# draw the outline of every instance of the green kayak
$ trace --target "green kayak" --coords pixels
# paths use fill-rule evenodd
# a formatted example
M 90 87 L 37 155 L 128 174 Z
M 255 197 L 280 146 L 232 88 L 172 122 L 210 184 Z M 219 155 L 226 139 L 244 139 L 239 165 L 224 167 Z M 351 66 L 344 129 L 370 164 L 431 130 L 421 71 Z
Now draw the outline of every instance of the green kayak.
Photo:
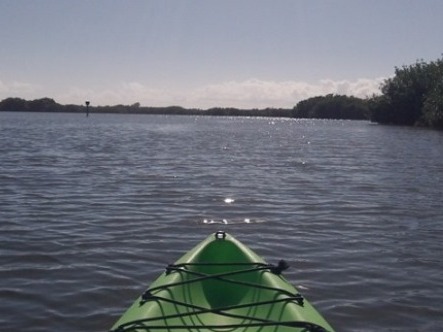
M 228 332 L 261 332 L 334 331 L 326 321 L 299 292 L 280 275 L 289 266 L 282 260 L 277 266 L 268 264 L 250 249 L 225 232 L 218 232 L 211 235 L 182 257 L 175 263 L 167 266 L 166 270 L 132 305 L 110 330 L 114 332 L 139 331 L 167 331 L 182 330 L 202 332 L 207 331 Z

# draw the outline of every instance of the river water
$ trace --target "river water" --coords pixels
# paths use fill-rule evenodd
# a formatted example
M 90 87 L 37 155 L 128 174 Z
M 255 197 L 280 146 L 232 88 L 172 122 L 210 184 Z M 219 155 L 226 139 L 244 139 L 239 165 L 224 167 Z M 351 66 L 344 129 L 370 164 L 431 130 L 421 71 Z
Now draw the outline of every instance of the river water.
M 292 267 L 284 274 L 338 331 L 442 331 L 443 326 L 443 132 L 415 128 L 380 126 L 365 122 L 251 118 L 93 114 L 88 118 L 80 114 L 0 113 L 0 327 L 5 331 L 106 331 L 135 299 L 164 268 L 211 233 L 220 230 L 228 231 L 272 264 L 284 258 Z

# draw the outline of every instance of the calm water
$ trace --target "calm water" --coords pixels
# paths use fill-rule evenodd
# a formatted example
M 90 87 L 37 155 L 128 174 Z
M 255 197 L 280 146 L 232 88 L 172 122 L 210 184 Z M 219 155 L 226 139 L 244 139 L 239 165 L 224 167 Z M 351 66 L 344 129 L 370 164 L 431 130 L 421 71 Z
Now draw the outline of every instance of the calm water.
M 131 303 L 167 265 L 211 233 L 220 229 L 228 231 L 272 263 L 284 258 L 293 266 L 285 275 L 324 315 L 338 331 L 442 331 L 443 320 L 443 132 L 375 125 L 364 122 L 273 119 L 121 115 L 96 115 L 0 113 L 0 327 L 5 331 L 106 331 Z

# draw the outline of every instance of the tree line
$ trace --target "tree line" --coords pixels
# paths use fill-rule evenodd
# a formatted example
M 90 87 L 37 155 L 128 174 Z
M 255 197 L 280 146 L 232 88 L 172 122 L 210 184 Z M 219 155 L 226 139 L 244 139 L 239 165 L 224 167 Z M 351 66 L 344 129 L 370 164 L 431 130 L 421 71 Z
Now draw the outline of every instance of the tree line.
M 380 123 L 391 124 L 423 126 L 438 128 L 443 128 L 443 58 L 435 61 L 427 62 L 420 60 L 413 64 L 408 66 L 396 67 L 394 77 L 387 79 L 382 83 L 381 90 L 381 95 L 372 97 L 368 102 L 372 121 Z
M 329 95 L 310 98 L 299 102 L 292 110 L 292 117 L 297 118 L 310 118 L 333 119 L 367 120 L 371 117 L 370 116 L 367 101 L 363 99 L 350 96 L 329 94 Z
M 291 117 L 291 109 L 276 108 L 256 109 L 241 109 L 229 107 L 215 107 L 204 110 L 196 108 L 186 108 L 179 106 L 155 107 L 148 107 L 140 106 L 140 102 L 130 105 L 92 106 L 88 107 L 90 113 L 108 113 L 131 114 L 160 114 L 183 115 L 202 115 L 225 116 L 251 116 L 274 117 Z M 43 98 L 29 101 L 19 98 L 6 98 L 0 102 L 0 111 L 17 112 L 61 112 L 82 113 L 86 113 L 86 106 L 80 105 L 63 105 L 50 98 Z
M 121 113 L 144 114 L 163 114 L 186 115 L 240 116 L 284 117 L 336 119 L 356 119 L 360 120 L 369 119 L 367 107 L 363 100 L 355 97 L 342 96 L 336 95 L 329 95 L 325 96 L 311 98 L 298 103 L 293 109 L 277 108 L 253 109 L 241 109 L 230 107 L 215 107 L 204 110 L 195 108 L 186 108 L 179 106 L 157 107 L 143 107 L 138 103 L 130 105 L 96 106 L 89 106 L 89 112 L 94 113 Z M 7 98 L 0 102 L 0 111 L 43 112 L 69 112 L 80 113 L 86 111 L 86 106 L 80 105 L 63 105 L 56 102 L 50 98 L 43 98 L 29 101 L 19 98 Z
M 367 119 L 377 123 L 386 124 L 429 127 L 443 129 L 443 58 L 427 62 L 418 59 L 414 64 L 395 68 L 395 75 L 383 81 L 380 87 L 380 94 L 363 99 L 345 96 L 331 95 L 316 97 L 301 101 L 295 106 L 292 113 L 292 117 L 311 118 L 354 119 L 360 120 Z
M 143 107 L 138 103 L 131 105 L 95 106 L 89 106 L 89 113 L 110 113 L 133 114 L 162 114 L 185 115 L 239 116 L 282 117 L 309 118 L 338 119 L 342 119 L 365 120 L 369 119 L 367 107 L 364 100 L 354 97 L 334 95 L 328 95 L 326 96 L 316 97 L 305 100 L 299 103 L 292 109 L 276 108 L 254 109 L 241 109 L 229 107 L 215 107 L 204 110 L 193 108 L 184 108 L 180 106 L 156 107 Z M 84 113 L 86 110 L 86 106 L 80 105 L 63 105 L 56 102 L 50 98 L 43 98 L 29 101 L 19 98 L 7 98 L 0 102 L 0 111 L 6 111 L 13 112 L 17 111 L 26 112 L 63 112 Z
M 380 94 L 363 99 L 351 96 L 329 94 L 325 96 L 319 96 L 300 101 L 292 109 L 278 108 L 254 109 L 245 109 L 216 107 L 205 110 L 194 108 L 184 108 L 179 106 L 159 107 L 142 107 L 139 102 L 131 105 L 97 106 L 89 106 L 89 113 L 122 113 L 155 114 L 196 115 L 283 117 L 330 119 L 370 120 L 376 123 L 406 125 L 425 126 L 443 129 L 443 58 L 428 63 L 421 60 L 409 66 L 396 67 L 394 76 L 385 80 L 380 87 Z M 57 112 L 73 112 L 78 113 L 85 112 L 86 105 L 62 105 L 49 98 L 45 98 L 28 101 L 20 98 L 8 98 L 0 101 L 0 111 Z

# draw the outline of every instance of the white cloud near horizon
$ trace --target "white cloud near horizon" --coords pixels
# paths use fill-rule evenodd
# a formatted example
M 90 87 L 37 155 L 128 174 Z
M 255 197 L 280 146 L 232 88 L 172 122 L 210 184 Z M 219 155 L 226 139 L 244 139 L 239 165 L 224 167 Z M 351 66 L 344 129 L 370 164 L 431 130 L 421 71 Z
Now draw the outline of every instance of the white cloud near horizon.
M 86 100 L 90 100 L 93 105 L 114 105 L 119 104 L 130 105 L 138 102 L 144 106 L 168 106 L 175 105 L 190 108 L 198 108 L 205 109 L 213 107 L 260 108 L 272 107 L 279 108 L 292 108 L 300 101 L 308 98 L 330 94 L 336 94 L 352 96 L 363 98 L 380 93 L 380 86 L 385 78 L 370 79 L 362 78 L 355 80 L 337 80 L 327 79 L 312 83 L 297 81 L 285 81 L 281 82 L 256 79 L 250 79 L 242 81 L 230 81 L 202 86 L 179 91 L 154 88 L 138 82 L 126 82 L 110 88 L 101 90 L 74 87 L 69 89 L 64 93 L 50 93 L 48 89 L 30 84 L 13 82 L 9 84 L 0 81 L 0 100 L 10 97 L 18 97 L 26 99 L 33 99 L 45 97 L 53 98 L 58 102 L 64 104 L 81 104 Z M 36 96 L 36 93 L 40 93 L 47 90 L 46 95 Z
M 272 107 L 291 108 L 296 105 L 299 101 L 313 97 L 331 94 L 338 94 L 365 98 L 380 93 L 380 86 L 385 78 L 378 78 L 376 79 L 360 79 L 353 81 L 344 80 L 336 81 L 329 79 L 320 81 L 316 83 L 310 83 L 298 81 L 287 81 L 281 82 L 252 79 L 241 82 L 231 81 L 218 84 L 209 85 L 195 89 L 187 98 L 186 102 L 190 104 L 203 104 L 207 107 L 221 106 L 226 107 L 232 106 L 242 108 L 261 108 Z
M 40 87 L 30 83 L 24 82 L 19 82 L 15 81 L 6 83 L 0 80 L 0 99 L 2 100 L 9 97 L 32 98 L 40 98 L 36 95 L 39 93 Z

